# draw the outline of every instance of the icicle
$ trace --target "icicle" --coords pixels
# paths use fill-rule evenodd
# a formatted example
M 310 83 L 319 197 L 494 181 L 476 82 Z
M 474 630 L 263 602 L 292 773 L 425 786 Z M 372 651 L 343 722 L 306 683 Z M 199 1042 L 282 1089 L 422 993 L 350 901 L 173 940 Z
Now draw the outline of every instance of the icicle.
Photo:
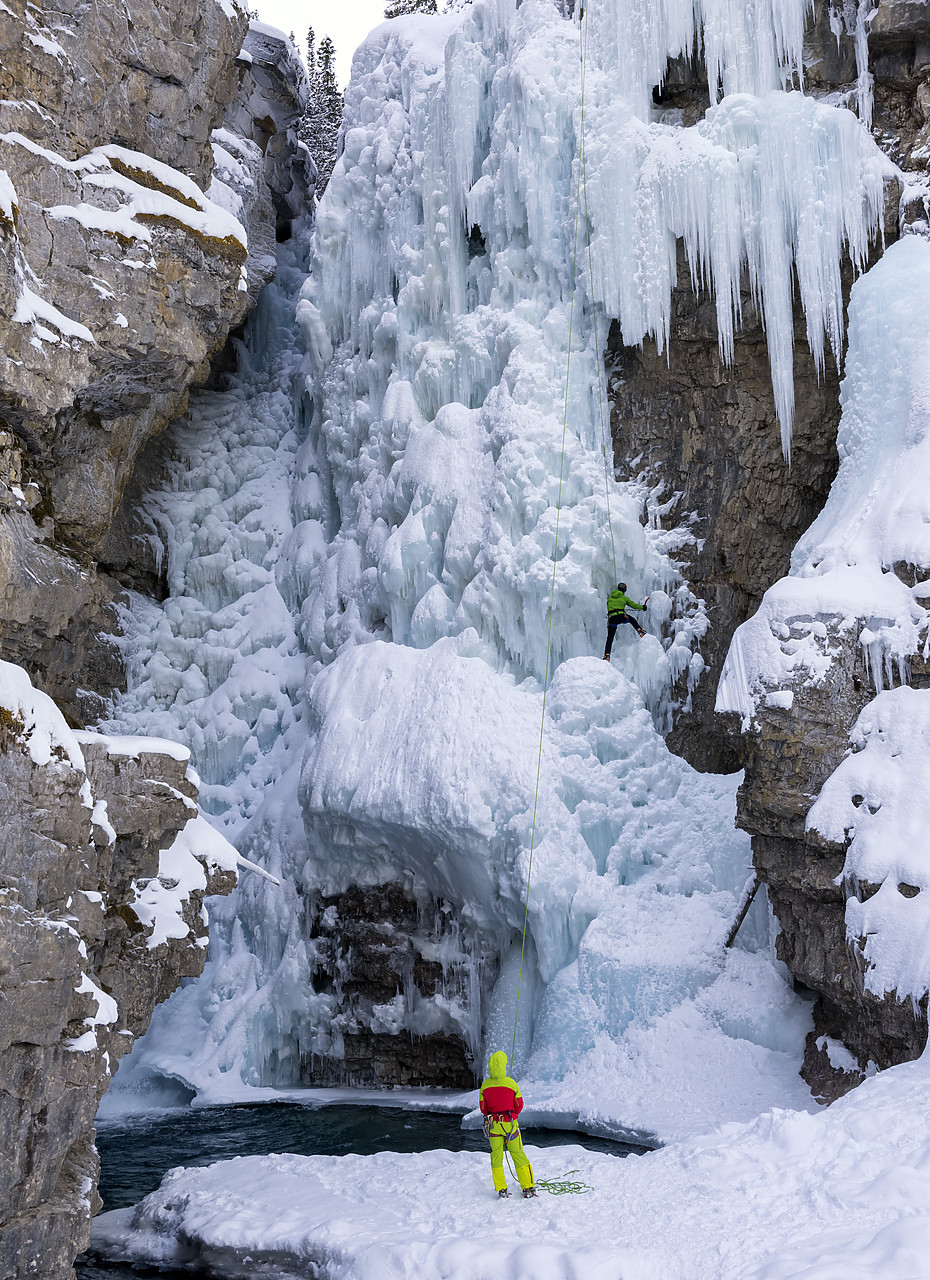
M 873 77 L 869 69 L 868 26 L 872 11 L 871 0 L 857 0 L 855 23 L 855 49 L 857 72 L 856 99 L 858 117 L 866 129 L 871 130 L 873 101 Z

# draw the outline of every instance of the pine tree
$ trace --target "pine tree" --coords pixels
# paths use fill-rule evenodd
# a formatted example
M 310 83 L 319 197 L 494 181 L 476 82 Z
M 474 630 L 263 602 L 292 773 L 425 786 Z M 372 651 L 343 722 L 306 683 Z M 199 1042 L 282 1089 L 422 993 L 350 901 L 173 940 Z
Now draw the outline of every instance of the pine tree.
M 322 194 L 336 162 L 339 133 L 342 121 L 343 99 L 335 75 L 335 47 L 328 35 L 316 46 L 315 33 L 311 27 L 307 37 L 307 66 L 310 91 L 306 110 L 299 127 L 299 135 L 310 151 L 319 172 L 317 191 Z
M 384 11 L 385 19 L 392 19 L 397 17 L 415 13 L 434 14 L 438 13 L 437 0 L 390 0 Z

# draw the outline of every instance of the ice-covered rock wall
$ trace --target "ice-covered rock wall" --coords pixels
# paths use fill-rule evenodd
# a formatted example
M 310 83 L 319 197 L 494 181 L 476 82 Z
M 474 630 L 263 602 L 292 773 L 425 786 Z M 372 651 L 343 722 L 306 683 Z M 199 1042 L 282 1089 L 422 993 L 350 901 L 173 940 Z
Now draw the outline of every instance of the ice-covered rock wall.
M 546 3 L 479 5 L 463 20 L 381 28 L 359 56 L 347 102 L 345 153 L 318 216 L 318 273 L 305 291 L 302 319 L 321 370 L 320 426 L 342 524 L 330 552 L 309 577 L 302 632 L 312 658 L 325 664 L 346 642 L 372 631 L 387 643 L 338 657 L 313 687 L 302 799 L 312 843 L 330 850 L 316 874 L 386 875 L 392 863 L 421 892 L 449 894 L 448 847 L 463 900 L 481 902 L 472 867 L 492 867 L 497 919 L 518 925 L 535 818 L 539 854 L 558 830 L 530 900 L 530 930 L 542 993 L 575 1013 L 554 1026 L 543 994 L 534 1030 L 538 1064 L 586 1040 L 578 1025 L 592 946 L 599 957 L 593 1001 L 621 1044 L 627 1024 L 612 1002 L 655 1027 L 657 1018 L 634 972 L 656 973 L 661 962 L 610 902 L 632 900 L 621 797 L 637 772 L 612 777 L 598 834 L 557 773 L 584 753 L 544 720 L 541 796 L 535 815 L 531 684 L 546 675 L 546 589 L 553 555 L 557 476 L 563 476 L 552 623 L 553 698 L 578 651 L 598 652 L 613 541 L 621 577 L 638 581 L 643 596 L 659 582 L 674 605 L 657 619 L 664 642 L 627 643 L 620 662 L 664 729 L 684 644 L 703 630 L 675 571 L 655 557 L 688 535 L 664 532 L 655 501 L 645 530 L 632 525 L 629 503 L 644 491 L 604 482 L 599 346 L 614 315 L 626 343 L 667 337 L 678 240 L 693 276 L 714 298 L 721 356 L 729 358 L 743 275 L 764 316 L 774 392 L 787 449 L 792 418 L 793 273 L 815 362 L 842 345 L 842 259 L 860 263 L 878 228 L 889 165 L 853 115 L 785 89 L 799 73 L 805 6 L 667 12 L 627 5 L 600 6 L 581 30 Z M 690 51 L 702 19 L 705 57 L 723 97 L 693 129 L 652 118 L 651 102 L 669 59 Z M 509 805 L 515 784 L 493 767 L 494 719 L 481 701 L 463 713 L 457 688 L 486 687 L 489 708 L 504 706 L 509 679 L 518 691 L 506 730 L 510 767 L 526 752 L 516 816 Z M 709 981 L 696 953 L 689 947 L 666 991 L 672 1007 Z M 662 789 L 647 787 L 643 862 L 661 861 Z M 483 809 L 450 761 L 467 759 L 493 823 L 492 839 L 477 843 L 468 825 Z M 709 882 L 733 891 L 740 876 L 718 849 L 707 858 Z M 589 913 L 578 877 L 586 855 L 572 855 L 573 828 L 595 859 Z M 597 717 L 584 692 L 604 677 L 592 670 L 574 683 L 579 727 Z M 506 963 L 488 1014 L 494 1028 L 508 975 Z M 668 847 L 677 854 L 702 842 L 683 832 Z M 558 880 L 566 874 L 575 887 L 559 910 Z M 574 794 L 597 795 L 596 768 Z M 585 39 L 585 142 L 579 145 Z M 565 377 L 570 340 L 577 382 Z M 337 781 L 336 764 L 348 752 L 351 765 Z M 397 643 L 423 652 L 394 657 Z M 598 529 L 587 512 L 604 503 Z M 694 937 L 679 918 L 672 933 Z
M 747 840 L 733 829 L 733 779 L 702 778 L 668 752 L 660 735 L 704 665 L 696 648 L 708 622 L 673 558 L 691 538 L 646 485 L 612 480 L 600 351 L 614 316 L 626 342 L 667 338 L 678 246 L 714 301 L 723 360 L 730 356 L 743 274 L 763 314 L 783 442 L 791 437 L 792 278 L 796 276 L 815 361 L 842 342 L 841 259 L 860 263 L 877 228 L 888 165 L 852 114 L 787 89 L 799 75 L 804 4 L 652 8 L 628 2 L 601 6 L 587 33 L 548 0 L 483 0 L 456 14 L 385 23 L 359 49 L 346 102 L 344 148 L 319 211 L 312 272 L 296 309 L 313 365 L 304 403 L 254 413 L 251 395 L 278 396 L 299 362 L 283 337 L 294 263 L 286 262 L 268 312 L 279 332 L 252 328 L 255 357 L 229 398 L 203 402 L 179 439 L 196 463 L 148 507 L 162 512 L 174 598 L 139 622 L 140 664 L 123 723 L 178 723 L 208 765 L 217 814 L 249 854 L 282 872 L 281 889 L 255 879 L 222 911 L 206 977 L 169 1003 L 122 1084 L 172 1076 L 216 1099 L 255 1086 L 327 1078 L 383 1035 L 461 1043 L 478 1069 L 483 1051 L 516 1043 L 518 1066 L 544 1112 L 663 1133 L 800 1096 L 795 1078 L 806 1021 L 770 958 L 766 906 L 760 901 L 735 952 L 722 947 L 747 874 Z M 651 99 L 669 61 L 691 51 L 698 28 L 724 93 L 696 127 L 652 119 Z M 395 906 L 410 943 L 384 944 L 398 981 L 363 981 L 338 948 L 340 908 L 353 937 L 355 892 Z M 600 662 L 605 594 L 619 576 L 649 602 L 646 639 L 620 638 L 610 667 Z M 249 475 L 260 449 L 295 473 L 289 503 L 260 535 L 279 488 Z M 524 910 L 528 921 L 519 1019 L 513 1018 Z M 289 679 L 302 663 L 309 677 L 304 704 Z M 581 41 L 587 37 L 583 152 Z
M 918 1055 L 926 1040 L 926 999 L 930 983 L 920 923 L 927 851 L 920 769 L 928 681 L 927 538 L 927 301 L 930 284 L 930 247 L 922 236 L 902 238 L 853 288 L 838 446 L 841 464 L 825 508 L 794 550 L 791 573 L 768 590 L 758 612 L 736 632 L 718 690 L 717 709 L 741 722 L 748 766 L 740 801 L 740 824 L 754 834 L 754 853 L 783 926 L 779 950 L 798 978 L 821 995 L 805 1071 L 826 1092 L 853 1084 L 872 1061 L 880 1067 Z M 846 1078 L 832 1079 L 826 1040 L 846 1041 L 859 1067 L 848 1056 Z
M 118 629 L 112 606 L 121 582 L 134 575 L 133 553 L 111 529 L 140 451 L 186 404 L 188 387 L 208 378 L 211 363 L 273 272 L 275 229 L 306 200 L 309 175 L 293 129 L 307 96 L 300 59 L 281 57 L 286 38 L 247 35 L 255 54 L 240 50 L 248 25 L 244 10 L 211 2 L 194 13 L 177 4 L 137 6 L 131 15 L 104 5 L 78 6 L 66 14 L 18 2 L 0 9 L 0 637 L 3 655 L 26 666 L 77 723 L 101 712 L 102 702 L 122 679 L 118 658 L 106 636 Z

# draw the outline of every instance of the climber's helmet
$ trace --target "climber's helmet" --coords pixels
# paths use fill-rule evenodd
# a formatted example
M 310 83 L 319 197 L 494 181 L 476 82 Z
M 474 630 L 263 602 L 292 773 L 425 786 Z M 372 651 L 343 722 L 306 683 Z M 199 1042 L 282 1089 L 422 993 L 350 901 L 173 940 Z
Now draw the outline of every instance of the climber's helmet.
M 627 584 L 625 582 L 621 582 L 617 584 L 617 589 L 622 592 L 625 592 L 627 588 Z

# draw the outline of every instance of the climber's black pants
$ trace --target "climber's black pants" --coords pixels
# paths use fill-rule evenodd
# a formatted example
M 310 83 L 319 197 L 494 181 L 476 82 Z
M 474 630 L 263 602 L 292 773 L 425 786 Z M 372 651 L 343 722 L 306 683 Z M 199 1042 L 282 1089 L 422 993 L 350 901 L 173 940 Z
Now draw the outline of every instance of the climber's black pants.
M 636 620 L 625 613 L 608 618 L 607 631 L 607 637 L 604 657 L 605 659 L 610 657 L 615 636 L 618 626 L 624 623 L 630 623 L 641 637 L 644 633 Z

